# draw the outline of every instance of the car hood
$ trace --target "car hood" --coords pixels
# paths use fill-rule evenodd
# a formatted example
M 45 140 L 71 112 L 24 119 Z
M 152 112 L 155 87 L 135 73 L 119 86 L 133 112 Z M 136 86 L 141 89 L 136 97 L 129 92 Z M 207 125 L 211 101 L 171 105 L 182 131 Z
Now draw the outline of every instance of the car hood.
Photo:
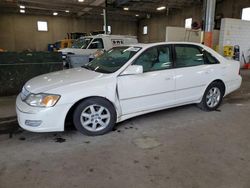
M 107 74 L 100 73 L 88 70 L 84 68 L 74 68 L 76 69 L 71 69 L 45 74 L 38 76 L 30 80 L 26 83 L 24 87 L 30 92 L 35 93 L 39 93 L 48 91 L 48 90 L 63 86 L 69 84 L 80 82 L 86 82 L 92 80 L 100 79 L 104 77 L 107 77 Z

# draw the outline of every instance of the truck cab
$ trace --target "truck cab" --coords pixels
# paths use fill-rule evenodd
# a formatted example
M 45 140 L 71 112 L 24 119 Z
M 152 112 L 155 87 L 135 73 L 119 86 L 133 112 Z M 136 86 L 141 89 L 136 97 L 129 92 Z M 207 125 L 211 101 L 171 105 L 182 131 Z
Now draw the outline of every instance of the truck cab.
M 106 51 L 116 46 L 134 44 L 138 43 L 137 37 L 133 36 L 113 35 L 107 35 L 101 34 L 99 35 L 82 37 L 74 41 L 71 48 L 66 48 L 58 51 L 62 52 L 63 58 L 64 60 L 68 54 L 75 55 L 85 55 L 90 57 L 94 55 L 98 50 L 102 50 Z

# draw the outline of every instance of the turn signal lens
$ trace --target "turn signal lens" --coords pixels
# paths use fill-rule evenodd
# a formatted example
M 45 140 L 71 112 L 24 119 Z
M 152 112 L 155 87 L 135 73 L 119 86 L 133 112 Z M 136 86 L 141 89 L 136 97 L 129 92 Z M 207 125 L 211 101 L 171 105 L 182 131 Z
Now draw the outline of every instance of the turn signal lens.
M 44 97 L 41 103 L 43 105 L 47 107 L 49 107 L 54 106 L 57 101 L 58 101 L 60 97 L 56 95 L 49 95 L 45 97 Z

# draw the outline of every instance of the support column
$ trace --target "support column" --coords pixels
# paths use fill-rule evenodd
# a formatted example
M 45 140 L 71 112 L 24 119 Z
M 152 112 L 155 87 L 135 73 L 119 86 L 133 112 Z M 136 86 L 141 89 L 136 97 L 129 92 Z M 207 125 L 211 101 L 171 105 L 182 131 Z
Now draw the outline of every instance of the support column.
M 107 0 L 105 0 L 105 9 L 103 9 L 104 25 L 104 30 L 105 34 L 108 34 L 108 30 L 107 17 Z
M 212 47 L 213 38 L 213 34 L 214 22 L 215 12 L 216 0 L 203 0 L 207 2 L 203 4 L 206 4 L 205 15 L 205 31 L 204 44 L 209 47 Z

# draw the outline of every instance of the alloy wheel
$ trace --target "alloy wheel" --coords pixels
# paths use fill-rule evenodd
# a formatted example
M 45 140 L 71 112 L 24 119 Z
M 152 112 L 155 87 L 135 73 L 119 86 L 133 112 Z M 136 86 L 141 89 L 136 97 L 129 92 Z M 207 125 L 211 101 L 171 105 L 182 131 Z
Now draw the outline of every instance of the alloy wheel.
M 87 106 L 82 112 L 80 117 L 80 121 L 82 126 L 89 131 L 94 132 L 100 131 L 104 129 L 109 125 L 111 116 L 109 110 L 106 108 L 100 105 L 89 105 L 91 106 Z
M 214 87 L 212 88 L 211 88 L 207 94 L 206 98 L 206 102 L 208 107 L 213 108 L 217 106 L 220 102 L 221 98 L 221 93 L 219 88 L 215 87 Z

